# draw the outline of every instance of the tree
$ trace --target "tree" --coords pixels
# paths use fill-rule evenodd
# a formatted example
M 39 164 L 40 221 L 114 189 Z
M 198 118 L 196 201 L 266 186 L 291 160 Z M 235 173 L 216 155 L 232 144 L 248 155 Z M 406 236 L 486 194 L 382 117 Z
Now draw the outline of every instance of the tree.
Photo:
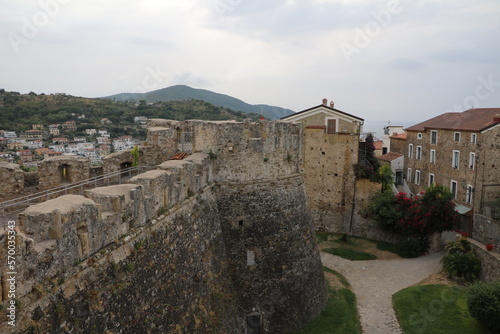
M 382 184 L 382 191 L 390 190 L 390 186 L 393 182 L 393 173 L 391 167 L 387 165 L 383 165 L 379 168 L 378 173 L 378 178 L 379 180 Z
M 137 167 L 135 166 L 139 166 L 139 149 L 137 145 L 135 145 L 133 149 L 131 149 L 130 153 L 131 153 L 133 161 L 132 162 L 132 166 Z
M 373 134 L 369 133 L 366 138 L 365 140 L 366 146 L 366 158 L 373 168 L 375 172 L 379 172 L 378 171 L 380 167 L 380 163 L 378 159 L 374 156 L 374 152 L 375 150 Z

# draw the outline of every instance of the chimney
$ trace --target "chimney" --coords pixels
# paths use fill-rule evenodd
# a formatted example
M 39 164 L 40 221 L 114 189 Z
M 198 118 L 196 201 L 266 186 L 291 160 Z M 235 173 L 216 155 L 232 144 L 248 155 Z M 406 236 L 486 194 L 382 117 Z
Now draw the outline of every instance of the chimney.
M 333 110 L 334 106 L 334 101 L 331 101 L 330 104 L 330 108 L 332 108 Z
M 322 104 L 326 106 L 328 102 L 329 101 L 325 98 L 323 98 L 322 103 Z
M 500 114 L 496 114 L 493 119 L 493 122 L 496 123 L 500 123 Z

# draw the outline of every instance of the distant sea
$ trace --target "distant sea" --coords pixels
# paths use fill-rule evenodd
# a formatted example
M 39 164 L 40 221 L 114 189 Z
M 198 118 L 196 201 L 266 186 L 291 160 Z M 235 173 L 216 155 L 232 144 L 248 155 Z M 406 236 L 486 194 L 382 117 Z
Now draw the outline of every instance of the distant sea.
M 382 139 L 383 133 L 383 128 L 388 125 L 389 125 L 389 121 L 367 120 L 365 120 L 365 122 L 363 126 L 363 133 L 369 133 L 367 132 L 373 133 L 375 138 Z M 418 123 L 419 122 L 410 122 L 390 121 L 390 124 L 394 126 L 402 126 L 405 128 L 409 127 Z

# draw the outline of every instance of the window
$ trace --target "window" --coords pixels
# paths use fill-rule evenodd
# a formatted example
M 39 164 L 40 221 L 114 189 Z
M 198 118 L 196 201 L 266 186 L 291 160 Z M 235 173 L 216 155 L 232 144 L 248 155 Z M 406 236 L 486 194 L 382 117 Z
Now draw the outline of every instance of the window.
M 247 329 L 246 333 L 249 334 L 259 334 L 263 332 L 262 323 L 262 319 L 261 315 L 257 312 L 253 312 L 252 314 L 247 315 L 246 323 L 247 327 Z
M 247 266 L 254 266 L 256 265 L 255 258 L 255 252 L 252 250 L 247 250 Z
M 455 197 L 456 199 L 457 191 L 457 182 L 452 180 L 451 179 L 450 187 L 450 191 L 452 194 L 454 199 Z
M 429 176 L 429 180 L 428 185 L 430 186 L 434 184 L 435 183 L 435 179 L 434 174 L 430 173 Z
M 473 191 L 474 191 L 472 186 L 471 185 L 467 185 L 467 192 L 466 199 L 466 203 L 472 203 L 473 195 Z
M 471 143 L 474 143 L 474 145 L 477 141 L 477 134 L 473 133 L 471 135 Z
M 436 130 L 432 130 L 431 132 L 430 141 L 431 144 L 437 144 L 437 140 L 438 132 Z
M 416 158 L 417 160 L 421 160 L 422 151 L 422 147 L 421 146 L 417 146 L 416 149 Z
M 408 182 L 411 182 L 412 176 L 412 170 L 413 169 L 409 168 L 407 170 L 407 178 L 406 178 Z
M 418 133 L 417 136 L 418 139 L 422 139 L 422 133 Z
M 436 156 L 436 151 L 433 149 L 431 149 L 430 152 L 430 162 L 434 164 L 435 164 Z
M 459 162 L 460 152 L 456 150 L 453 150 L 452 159 L 452 167 L 455 168 L 459 169 Z
M 454 141 L 459 142 L 460 140 L 460 132 L 454 132 Z
M 418 170 L 416 170 L 415 175 L 415 184 L 418 185 L 420 184 L 420 171 Z
M 410 160 L 413 156 L 413 144 L 409 144 L 408 149 L 408 157 Z
M 469 161 L 469 167 L 470 169 L 474 169 L 475 165 L 475 154 L 474 152 L 470 152 Z
M 327 119 L 327 134 L 332 134 L 336 133 L 336 120 L 334 119 Z

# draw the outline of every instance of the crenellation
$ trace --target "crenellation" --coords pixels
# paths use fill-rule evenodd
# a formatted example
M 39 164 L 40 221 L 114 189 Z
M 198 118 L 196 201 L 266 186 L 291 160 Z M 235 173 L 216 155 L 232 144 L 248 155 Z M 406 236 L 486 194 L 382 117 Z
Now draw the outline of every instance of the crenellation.
M 157 216 L 157 213 L 169 207 L 169 193 L 168 189 L 172 186 L 170 181 L 172 173 L 160 170 L 152 170 L 133 177 L 128 182 L 141 185 L 144 190 L 144 208 L 146 221 L 150 220 Z
M 25 172 L 20 169 L 19 165 L 11 163 L 0 161 L 0 181 L 2 185 L 2 192 L 0 195 L 0 200 L 5 200 L 9 199 L 13 196 L 19 195 L 22 191 L 24 187 L 25 183 Z
M 141 147 L 142 156 L 164 157 L 188 147 L 195 153 L 182 160 L 164 160 L 157 163 L 156 168 L 131 178 L 127 183 L 85 190 L 85 196 L 67 195 L 29 207 L 21 214 L 20 233 L 23 237 L 23 249 L 18 256 L 23 268 L 19 278 L 23 289 L 19 298 L 27 305 L 20 313 L 22 319 L 34 318 L 38 328 L 61 332 L 84 333 L 90 331 L 92 323 L 100 333 L 121 326 L 131 333 L 147 325 L 150 330 L 167 333 L 181 329 L 187 332 L 245 333 L 245 317 L 258 309 L 262 317 L 263 333 L 291 333 L 309 321 L 321 311 L 327 296 L 324 279 L 306 198 L 301 166 L 302 129 L 300 125 L 264 121 L 253 123 L 150 120 L 156 127 L 150 129 L 147 148 Z M 124 159 L 129 159 L 125 152 L 111 157 L 106 163 L 105 171 L 119 170 Z M 32 321 L 22 321 L 22 333 L 29 332 Z M 64 160 L 64 164 L 74 167 L 83 160 L 71 164 Z M 47 164 L 48 169 L 58 171 L 57 166 Z M 151 313 L 151 308 L 165 311 Z M 73 312 L 61 315 L 63 309 Z M 108 316 L 111 309 L 117 317 Z M 46 277 L 54 278 L 48 283 Z
M 96 203 L 100 208 L 101 214 L 106 223 L 114 227 L 108 231 L 113 233 L 108 238 L 113 237 L 116 233 L 116 237 L 120 237 L 127 232 L 130 228 L 145 225 L 146 219 L 144 209 L 144 194 L 143 189 L 140 185 L 132 184 L 113 185 L 112 186 L 96 188 L 86 191 L 85 195 Z
M 39 180 L 39 190 L 45 190 L 57 187 L 63 184 L 73 183 L 89 179 L 90 173 L 90 161 L 88 158 L 79 156 L 58 156 L 45 159 L 41 162 L 38 168 Z

